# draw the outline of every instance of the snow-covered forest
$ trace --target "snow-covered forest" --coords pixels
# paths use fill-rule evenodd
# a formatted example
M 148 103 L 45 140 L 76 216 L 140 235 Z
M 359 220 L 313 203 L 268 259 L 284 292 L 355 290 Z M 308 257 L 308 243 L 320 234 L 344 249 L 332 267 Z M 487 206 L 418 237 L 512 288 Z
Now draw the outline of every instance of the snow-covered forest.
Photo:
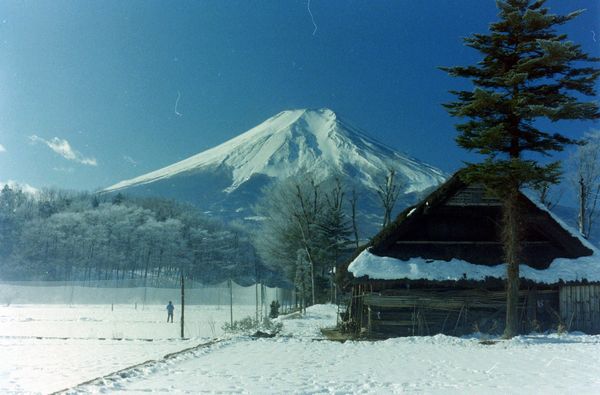
M 231 279 L 243 284 L 253 283 L 256 278 L 268 277 L 269 272 L 259 265 L 254 249 L 245 233 L 233 225 L 227 226 L 205 217 L 193 207 L 158 198 L 126 198 L 122 195 L 108 196 L 52 190 L 47 190 L 33 195 L 5 186 L 0 193 L 0 271 L 4 279 L 21 280 L 126 280 L 133 284 L 159 285 L 180 278 L 182 271 L 187 278 L 209 284 Z
M 206 284 L 212 284 L 232 279 L 240 284 L 251 284 L 255 281 L 277 285 L 286 280 L 302 294 L 301 299 L 309 302 L 332 300 L 334 296 L 334 277 L 336 269 L 360 243 L 356 212 L 356 202 L 360 197 L 338 178 L 329 178 L 318 182 L 309 176 L 289 180 L 264 191 L 255 210 L 260 221 L 224 224 L 199 212 L 196 207 L 165 199 L 137 197 L 120 194 L 98 194 L 52 190 L 46 190 L 33 194 L 6 186 L 0 191 L 0 222 L 2 242 L 0 246 L 0 276 L 6 280 L 47 280 L 76 281 L 115 280 L 123 285 L 136 286 L 176 285 L 183 274 L 186 279 Z M 380 187 L 383 194 L 386 184 Z

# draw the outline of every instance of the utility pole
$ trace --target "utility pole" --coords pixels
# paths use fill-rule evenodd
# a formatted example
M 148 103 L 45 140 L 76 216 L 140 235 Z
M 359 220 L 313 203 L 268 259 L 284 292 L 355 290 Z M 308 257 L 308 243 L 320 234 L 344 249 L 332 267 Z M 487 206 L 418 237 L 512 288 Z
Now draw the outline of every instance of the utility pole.
M 181 321 L 180 319 L 181 325 L 181 337 L 183 340 L 184 336 L 184 308 L 185 304 L 184 291 L 184 277 L 182 272 L 181 277 Z
M 230 298 L 230 322 L 232 328 L 233 326 L 233 295 L 232 280 L 230 279 L 227 281 L 229 282 Z

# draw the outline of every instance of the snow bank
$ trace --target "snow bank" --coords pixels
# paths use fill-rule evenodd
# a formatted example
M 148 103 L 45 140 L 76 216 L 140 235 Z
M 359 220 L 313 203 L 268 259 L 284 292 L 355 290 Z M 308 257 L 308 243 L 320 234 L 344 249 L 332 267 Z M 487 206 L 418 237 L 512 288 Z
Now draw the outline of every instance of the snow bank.
M 356 277 L 367 276 L 372 279 L 387 280 L 407 279 L 414 280 L 424 279 L 437 281 L 466 279 L 473 280 L 483 280 L 487 277 L 504 279 L 506 275 L 505 265 L 487 266 L 474 264 L 458 259 L 453 259 L 449 261 L 431 260 L 418 257 L 406 261 L 389 257 L 382 257 L 372 254 L 369 250 L 365 250 L 348 266 L 348 271 Z M 600 281 L 600 261 L 599 256 L 594 249 L 594 255 L 574 259 L 558 258 L 553 261 L 547 270 L 537 270 L 525 265 L 520 265 L 520 277 L 540 283 L 552 284 L 561 281 L 578 281 L 584 279 L 591 281 Z
M 308 307 L 305 315 L 295 313 L 278 317 L 275 321 L 283 323 L 281 335 L 286 336 L 290 336 L 310 338 L 323 338 L 320 328 L 333 327 L 336 325 L 337 317 L 337 306 L 330 304 L 325 305 L 317 305 Z

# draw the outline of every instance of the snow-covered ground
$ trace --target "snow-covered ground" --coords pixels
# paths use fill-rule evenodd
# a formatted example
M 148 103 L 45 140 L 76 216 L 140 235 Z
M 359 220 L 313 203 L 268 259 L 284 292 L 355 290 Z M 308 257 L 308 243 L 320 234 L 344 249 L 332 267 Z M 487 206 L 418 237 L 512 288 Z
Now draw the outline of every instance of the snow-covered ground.
M 71 386 L 70 393 L 116 392 L 121 393 L 312 393 L 409 393 L 600 393 L 600 336 L 573 334 L 560 336 L 555 334 L 523 336 L 489 345 L 481 344 L 480 337 L 458 338 L 446 336 L 397 338 L 384 341 L 329 342 L 323 340 L 318 328 L 336 325 L 336 307 L 329 305 L 313 306 L 304 317 L 282 317 L 283 329 L 279 337 L 253 340 L 246 336 L 227 337 L 217 334 L 222 340 L 211 345 L 179 354 L 172 358 L 162 359 L 165 354 L 209 341 L 212 336 L 199 331 L 199 336 L 184 341 L 167 339 L 176 337 L 174 325 L 162 323 L 163 307 L 158 305 L 147 317 L 157 315 L 155 319 L 138 319 L 135 309 L 122 314 L 103 310 L 98 306 L 77 306 L 78 313 L 69 315 L 67 308 L 24 306 L 5 307 L 0 310 L 0 393 L 50 392 Z M 98 334 L 112 332 L 111 325 L 123 332 L 123 338 L 139 334 L 136 340 L 107 340 L 77 338 L 75 328 L 82 323 L 81 337 L 88 337 L 90 321 L 99 324 Z M 49 311 L 53 319 L 46 322 L 44 328 L 55 328 L 52 333 L 58 335 L 60 327 L 68 330 L 70 338 L 36 338 L 36 319 L 44 315 L 36 311 Z M 133 369 L 83 385 L 77 384 L 148 360 L 152 360 Z M 196 312 L 190 314 L 190 322 L 207 320 L 211 310 L 198 307 Z M 212 308 L 213 321 L 227 320 L 228 310 Z M 139 340 L 152 333 L 154 341 Z M 14 332 L 11 322 L 16 324 L 21 334 Z M 129 325 L 121 326 L 119 320 L 128 321 Z M 73 321 L 75 315 L 88 318 Z M 249 316 L 253 313 L 252 306 L 247 306 Z
M 231 319 L 228 306 L 212 306 L 195 305 L 186 307 L 185 335 L 189 340 L 180 340 L 179 310 L 176 304 L 175 323 L 167 323 L 165 305 L 136 306 L 132 304 L 98 305 L 21 304 L 0 307 L 0 394 L 11 393 L 44 393 L 61 390 L 91 379 L 149 360 L 161 359 L 164 355 L 207 342 L 216 337 L 223 335 L 222 326 Z M 254 305 L 233 305 L 234 320 L 256 315 Z

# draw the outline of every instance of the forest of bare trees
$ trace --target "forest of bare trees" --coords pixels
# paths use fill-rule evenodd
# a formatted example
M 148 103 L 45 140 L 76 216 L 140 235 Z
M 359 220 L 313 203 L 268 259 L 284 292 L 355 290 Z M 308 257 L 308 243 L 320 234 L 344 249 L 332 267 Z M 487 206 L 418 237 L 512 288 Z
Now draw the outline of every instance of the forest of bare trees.
M 35 196 L 5 186 L 0 193 L 0 278 L 7 280 L 104 280 L 129 281 L 137 284 L 158 285 L 180 278 L 182 272 L 187 278 L 205 283 L 213 283 L 233 279 L 241 284 L 253 283 L 257 276 L 267 276 L 259 262 L 246 233 L 238 227 L 224 225 L 203 216 L 193 207 L 161 199 L 126 198 L 120 195 L 108 196 L 50 190 L 41 192 Z

